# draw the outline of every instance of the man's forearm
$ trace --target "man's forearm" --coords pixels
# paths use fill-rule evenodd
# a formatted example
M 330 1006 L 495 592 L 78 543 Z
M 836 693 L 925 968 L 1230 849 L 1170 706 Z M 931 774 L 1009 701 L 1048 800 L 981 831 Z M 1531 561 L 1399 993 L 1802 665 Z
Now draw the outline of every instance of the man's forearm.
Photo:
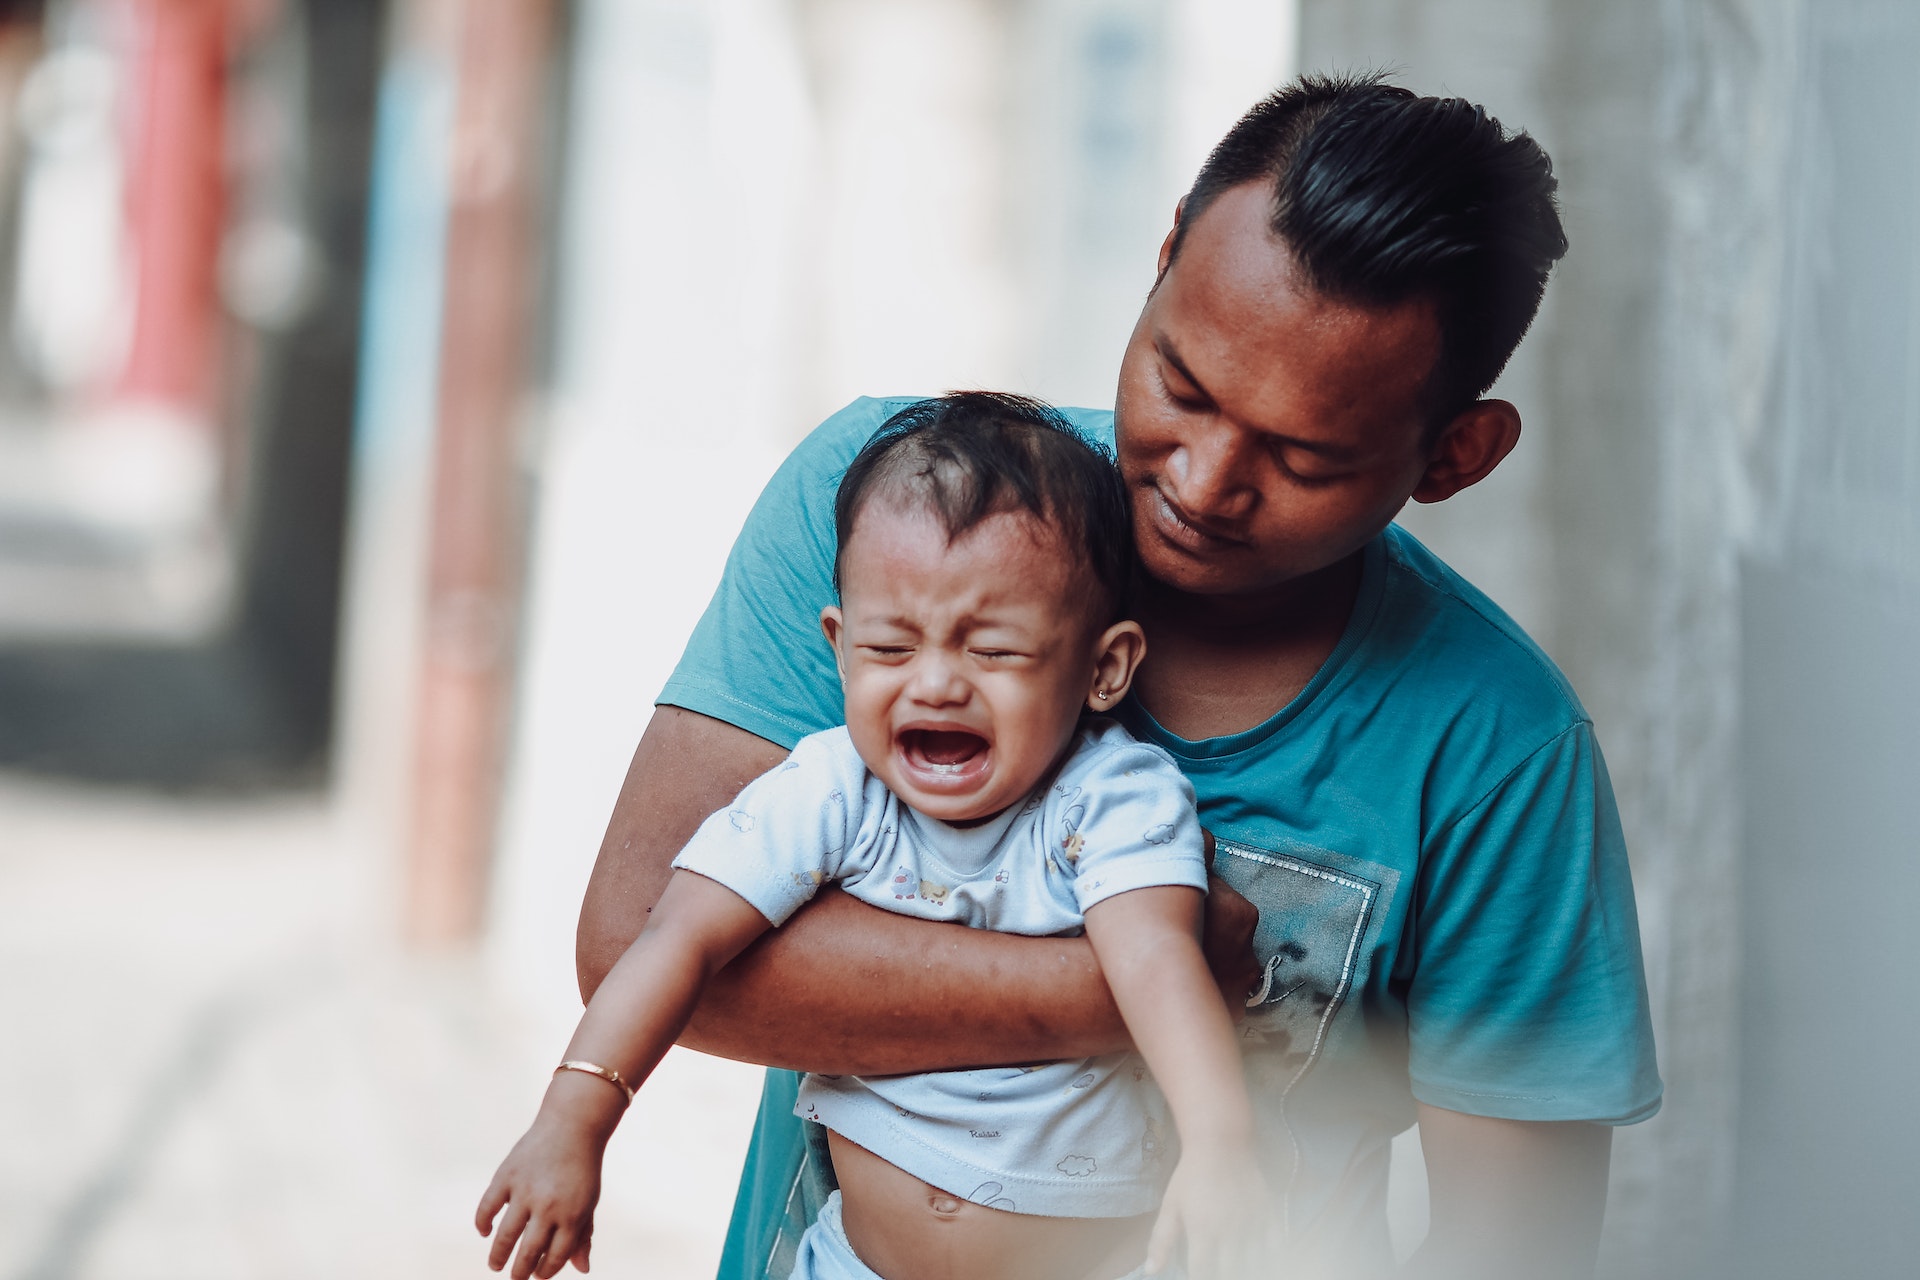
M 1590 1280 L 1594 1270 L 1607 1195 L 1611 1130 L 1598 1124 L 1511 1121 L 1472 1116 L 1422 1104 L 1419 1108 L 1420 1137 L 1429 1175 L 1430 1227 L 1428 1238 L 1403 1271 L 1410 1280 Z
M 881 1075 L 1029 1062 L 1115 1051 L 1131 1043 L 1089 946 L 1082 938 L 1025 938 L 905 917 L 866 905 L 831 889 L 734 961 L 710 986 L 681 1043 L 719 1056 L 832 1074 Z

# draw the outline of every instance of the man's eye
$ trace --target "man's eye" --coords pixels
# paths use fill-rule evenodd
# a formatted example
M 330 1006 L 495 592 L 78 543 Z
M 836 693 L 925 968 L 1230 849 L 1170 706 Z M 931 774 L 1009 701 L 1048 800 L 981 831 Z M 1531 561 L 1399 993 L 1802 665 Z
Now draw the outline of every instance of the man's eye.
M 1311 486 L 1327 484 L 1342 478 L 1345 473 L 1337 470 L 1322 470 L 1328 465 L 1325 460 L 1315 457 L 1305 459 L 1307 471 L 1289 463 L 1285 450 L 1276 449 L 1272 455 L 1282 473 L 1292 482 L 1305 486 Z
M 1181 390 L 1163 379 L 1163 389 L 1168 399 L 1183 408 L 1196 411 L 1206 407 L 1202 397 L 1190 390 Z

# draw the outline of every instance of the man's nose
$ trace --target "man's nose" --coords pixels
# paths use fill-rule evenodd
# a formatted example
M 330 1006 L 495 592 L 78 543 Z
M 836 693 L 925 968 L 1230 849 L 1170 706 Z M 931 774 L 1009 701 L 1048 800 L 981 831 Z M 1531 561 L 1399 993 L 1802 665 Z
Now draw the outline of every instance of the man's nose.
M 1249 515 L 1257 499 L 1250 464 L 1254 445 L 1244 432 L 1216 417 L 1204 426 L 1195 427 L 1170 459 L 1167 470 L 1174 487 L 1173 498 L 1196 516 L 1235 520 Z

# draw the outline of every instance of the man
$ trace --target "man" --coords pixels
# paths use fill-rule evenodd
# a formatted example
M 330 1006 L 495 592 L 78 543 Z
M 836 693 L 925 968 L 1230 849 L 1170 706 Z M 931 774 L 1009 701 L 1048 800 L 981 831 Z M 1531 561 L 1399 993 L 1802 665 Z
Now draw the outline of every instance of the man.
M 1387 1269 L 1383 1197 L 1391 1136 L 1417 1120 L 1430 1174 L 1431 1233 L 1411 1266 L 1421 1276 L 1561 1277 L 1591 1274 L 1604 1202 L 1611 1129 L 1650 1116 L 1660 1102 L 1633 903 L 1617 816 L 1590 722 L 1558 672 L 1505 615 L 1390 522 L 1407 500 L 1440 501 L 1488 476 L 1519 440 L 1518 410 L 1484 395 L 1532 320 L 1551 266 L 1565 251 L 1548 157 L 1466 102 L 1420 98 L 1376 79 L 1306 79 L 1256 106 L 1216 149 L 1177 212 L 1152 291 L 1124 355 L 1114 414 L 1068 411 L 1092 435 L 1111 431 L 1134 505 L 1149 656 L 1120 719 L 1173 754 L 1195 785 L 1224 888 L 1209 897 L 1208 950 L 1229 1004 L 1246 1006 L 1247 1070 L 1290 1253 L 1275 1274 L 1359 1276 Z M 831 489 L 848 457 L 899 402 L 862 401 L 816 430 L 770 483 L 734 550 L 721 586 L 637 751 L 583 908 L 578 963 L 589 993 L 643 923 L 674 854 L 696 825 L 806 733 L 838 723 L 838 684 L 813 620 L 831 597 Z M 686 1041 L 707 1051 L 797 1069 L 863 1075 L 1033 1061 L 1122 1047 L 1125 1033 L 1082 940 L 984 936 L 890 916 L 829 893 L 721 976 Z M 789 1114 L 793 1077 L 772 1073 L 722 1269 L 724 1280 L 776 1278 L 832 1172 Z

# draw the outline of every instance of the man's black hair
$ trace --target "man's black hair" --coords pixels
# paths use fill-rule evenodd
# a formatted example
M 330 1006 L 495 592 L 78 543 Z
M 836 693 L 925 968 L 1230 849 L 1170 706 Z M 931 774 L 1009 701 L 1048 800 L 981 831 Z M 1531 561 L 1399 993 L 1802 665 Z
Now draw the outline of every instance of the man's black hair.
M 1124 484 L 1109 453 L 1080 435 L 1054 408 L 1026 397 L 988 392 L 960 392 L 915 403 L 890 417 L 858 452 L 842 477 L 835 502 L 836 550 L 833 585 L 841 588 L 841 560 L 859 514 L 875 496 L 898 497 L 931 511 L 942 522 L 950 543 L 999 512 L 1024 511 L 1054 527 L 1098 584 L 1110 620 L 1118 617 L 1130 585 L 1134 553 L 1130 510 Z
M 1436 430 L 1490 388 L 1538 311 L 1548 272 L 1568 248 L 1554 198 L 1557 183 L 1546 151 L 1524 133 L 1509 134 L 1484 108 L 1461 99 L 1424 97 L 1372 75 L 1304 76 L 1255 105 L 1212 151 L 1187 195 L 1172 246 L 1173 258 L 1196 219 L 1225 191 L 1256 180 L 1271 184 L 1271 229 L 1292 253 L 1313 287 L 1333 299 L 1380 306 L 1429 297 L 1436 306 L 1443 347 L 1423 393 L 1430 426 Z

